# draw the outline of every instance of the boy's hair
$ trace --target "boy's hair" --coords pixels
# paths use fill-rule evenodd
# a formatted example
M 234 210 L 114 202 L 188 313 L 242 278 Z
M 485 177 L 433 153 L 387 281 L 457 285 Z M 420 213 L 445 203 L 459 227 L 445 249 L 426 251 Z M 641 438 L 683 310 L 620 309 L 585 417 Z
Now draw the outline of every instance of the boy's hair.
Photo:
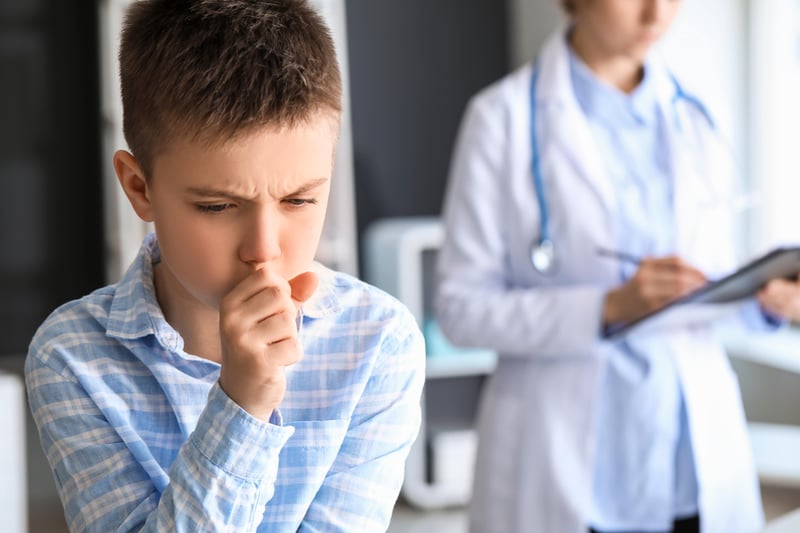
M 327 26 L 319 14 L 304 0 L 139 0 L 129 8 L 123 26 L 119 54 L 123 112 L 123 130 L 128 144 L 147 177 L 159 150 L 174 138 L 182 136 L 210 144 L 227 141 L 238 135 L 269 126 L 289 128 L 302 123 L 321 111 L 329 111 L 338 118 L 341 107 L 341 79 L 333 41 Z

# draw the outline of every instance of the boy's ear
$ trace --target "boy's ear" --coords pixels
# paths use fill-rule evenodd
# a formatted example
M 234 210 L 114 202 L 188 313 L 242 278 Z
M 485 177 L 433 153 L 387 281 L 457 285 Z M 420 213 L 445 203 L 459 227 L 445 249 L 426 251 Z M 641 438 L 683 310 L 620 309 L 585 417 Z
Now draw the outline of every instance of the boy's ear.
M 146 222 L 153 222 L 152 207 L 150 199 L 150 192 L 146 177 L 142 171 L 138 163 L 132 154 L 123 150 L 119 150 L 114 154 L 113 161 L 116 174 L 119 182 L 137 215 Z

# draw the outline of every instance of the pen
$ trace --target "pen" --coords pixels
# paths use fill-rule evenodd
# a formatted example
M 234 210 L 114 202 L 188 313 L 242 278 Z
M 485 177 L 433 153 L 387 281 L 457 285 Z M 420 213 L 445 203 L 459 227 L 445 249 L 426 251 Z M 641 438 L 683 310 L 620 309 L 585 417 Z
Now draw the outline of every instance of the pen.
M 599 247 L 595 249 L 597 253 L 602 256 L 616 259 L 630 263 L 638 265 L 640 262 L 640 258 L 629 253 L 605 248 Z

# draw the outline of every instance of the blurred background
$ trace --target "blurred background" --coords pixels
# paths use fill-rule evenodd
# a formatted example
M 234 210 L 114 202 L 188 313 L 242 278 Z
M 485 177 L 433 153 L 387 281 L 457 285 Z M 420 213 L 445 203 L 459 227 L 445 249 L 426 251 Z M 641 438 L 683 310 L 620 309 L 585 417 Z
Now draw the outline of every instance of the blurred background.
M 12 522 L 9 531 L 65 532 L 54 484 L 30 421 L 19 376 L 29 340 L 38 324 L 59 304 L 117 280 L 135 254 L 147 227 L 137 220 L 118 190 L 111 165 L 112 151 L 124 147 L 115 58 L 121 16 L 128 1 L 0 0 L 0 185 L 5 194 L 0 216 L 0 377 L 0 479 L 0 516 Z M 346 82 L 346 103 L 328 218 L 319 260 L 377 284 L 406 301 L 423 326 L 430 317 L 431 272 L 441 235 L 438 220 L 452 146 L 466 102 L 476 91 L 533 58 L 540 44 L 563 21 L 555 0 L 314 0 L 331 24 Z M 739 214 L 739 255 L 743 261 L 778 244 L 800 241 L 799 121 L 800 106 L 800 4 L 793 0 L 687 0 L 664 48 L 675 69 L 696 82 L 690 86 L 719 119 L 736 160 L 743 194 Z M 424 403 L 425 415 L 422 431 L 409 460 L 405 483 L 391 531 L 466 532 L 464 505 L 468 504 L 475 439 L 471 427 L 480 386 L 493 367 L 492 353 L 430 354 Z M 800 409 L 800 341 L 794 329 L 770 338 L 730 338 L 728 343 L 741 383 L 763 485 L 767 515 L 772 518 L 800 506 Z

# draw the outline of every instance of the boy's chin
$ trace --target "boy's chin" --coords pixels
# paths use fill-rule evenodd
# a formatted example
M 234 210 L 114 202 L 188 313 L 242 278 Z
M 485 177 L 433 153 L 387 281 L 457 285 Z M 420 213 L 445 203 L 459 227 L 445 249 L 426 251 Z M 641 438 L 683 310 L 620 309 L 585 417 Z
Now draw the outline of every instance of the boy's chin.
M 216 312 L 218 312 L 225 297 L 236 285 L 234 284 L 229 287 L 221 287 L 203 292 L 196 292 L 194 296 L 199 303 L 205 307 Z
M 205 296 L 197 299 L 204 306 L 210 310 L 215 312 L 219 312 L 220 307 L 222 300 L 222 296 Z

